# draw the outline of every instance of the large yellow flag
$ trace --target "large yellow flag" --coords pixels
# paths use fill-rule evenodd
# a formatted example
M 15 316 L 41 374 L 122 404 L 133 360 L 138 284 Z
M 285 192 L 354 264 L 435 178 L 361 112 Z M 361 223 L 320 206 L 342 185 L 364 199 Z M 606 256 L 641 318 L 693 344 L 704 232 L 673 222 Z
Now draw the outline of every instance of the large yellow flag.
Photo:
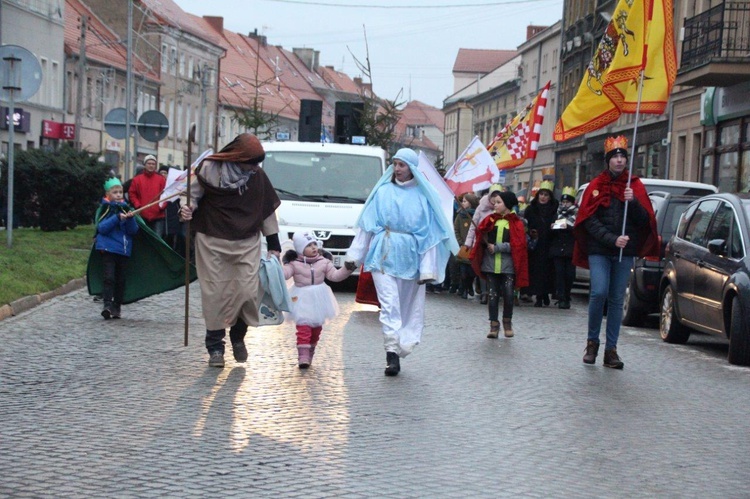
M 673 0 L 619 0 L 607 29 L 590 63 L 576 95 L 566 108 L 555 127 L 553 137 L 555 141 L 563 141 L 603 127 L 617 120 L 621 113 L 633 113 L 660 114 L 664 112 L 676 77 L 677 66 L 673 32 Z M 642 95 L 639 108 L 638 90 L 641 68 L 644 72 Z

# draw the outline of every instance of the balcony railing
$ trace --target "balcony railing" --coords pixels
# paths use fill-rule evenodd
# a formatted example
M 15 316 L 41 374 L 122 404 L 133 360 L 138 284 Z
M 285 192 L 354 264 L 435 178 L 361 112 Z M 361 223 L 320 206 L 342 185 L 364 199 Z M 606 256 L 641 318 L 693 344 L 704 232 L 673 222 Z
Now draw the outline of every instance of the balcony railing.
M 750 2 L 724 2 L 696 16 L 685 20 L 680 73 L 684 72 L 709 63 L 719 61 L 724 62 L 747 61 L 750 56 Z

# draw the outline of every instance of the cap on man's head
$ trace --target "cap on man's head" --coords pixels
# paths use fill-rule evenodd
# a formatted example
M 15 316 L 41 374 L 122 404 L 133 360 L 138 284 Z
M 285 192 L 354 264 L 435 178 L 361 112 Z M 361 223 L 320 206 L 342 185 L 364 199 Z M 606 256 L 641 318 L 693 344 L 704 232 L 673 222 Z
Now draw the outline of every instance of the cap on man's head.
M 157 162 L 156 156 L 148 154 L 150 155 L 145 156 L 145 157 L 143 161 L 144 166 L 149 160 L 153 160 L 156 164 Z
M 605 162 L 608 163 L 611 158 L 616 154 L 623 154 L 627 159 L 628 155 L 627 147 L 628 149 L 628 141 L 626 137 L 622 135 L 615 137 L 609 137 L 605 140 L 604 144 L 605 158 Z

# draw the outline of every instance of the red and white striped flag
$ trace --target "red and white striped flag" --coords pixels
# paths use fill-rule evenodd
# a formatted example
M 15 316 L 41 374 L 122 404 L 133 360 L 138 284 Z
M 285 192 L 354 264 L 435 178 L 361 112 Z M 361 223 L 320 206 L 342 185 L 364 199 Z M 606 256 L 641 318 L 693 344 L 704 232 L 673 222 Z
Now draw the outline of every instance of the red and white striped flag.
M 535 158 L 538 149 L 542 125 L 550 86 L 551 82 L 548 82 L 538 95 L 533 99 L 531 103 L 502 129 L 496 136 L 487 149 L 497 165 L 498 169 L 512 169 L 522 164 L 528 159 Z

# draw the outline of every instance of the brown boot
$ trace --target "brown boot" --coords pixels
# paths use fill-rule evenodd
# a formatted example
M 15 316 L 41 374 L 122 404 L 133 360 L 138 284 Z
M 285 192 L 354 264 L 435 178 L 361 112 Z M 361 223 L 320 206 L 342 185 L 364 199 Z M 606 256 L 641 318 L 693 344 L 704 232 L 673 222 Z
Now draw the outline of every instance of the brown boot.
M 610 349 L 605 349 L 604 356 L 604 360 L 603 365 L 610 368 L 617 369 L 623 369 L 624 363 L 618 356 L 616 348 Z
M 503 318 L 503 323 L 504 335 L 506 338 L 510 338 L 514 336 L 514 333 L 512 327 L 512 321 L 511 319 Z
M 583 358 L 583 362 L 587 364 L 593 364 L 595 363 L 599 348 L 599 343 L 592 340 L 587 340 L 587 342 L 585 350 L 585 354 Z
M 487 338 L 495 339 L 499 337 L 500 323 L 497 321 L 491 321 L 490 326 L 490 331 L 487 335 Z

